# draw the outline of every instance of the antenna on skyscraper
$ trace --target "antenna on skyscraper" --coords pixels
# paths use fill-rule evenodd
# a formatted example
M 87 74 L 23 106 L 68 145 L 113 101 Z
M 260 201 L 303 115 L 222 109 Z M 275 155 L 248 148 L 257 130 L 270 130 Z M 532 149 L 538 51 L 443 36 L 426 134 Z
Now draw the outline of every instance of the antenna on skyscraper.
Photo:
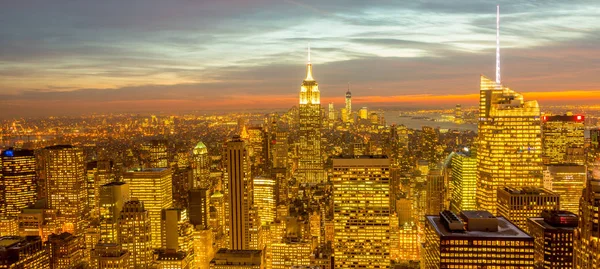
M 500 26 L 500 20 L 499 5 L 497 5 L 497 18 L 496 22 L 497 22 L 496 42 L 496 82 L 499 86 L 501 83 L 500 64 L 500 38 L 499 34 Z
M 310 43 L 308 43 L 308 64 L 311 64 L 311 56 Z

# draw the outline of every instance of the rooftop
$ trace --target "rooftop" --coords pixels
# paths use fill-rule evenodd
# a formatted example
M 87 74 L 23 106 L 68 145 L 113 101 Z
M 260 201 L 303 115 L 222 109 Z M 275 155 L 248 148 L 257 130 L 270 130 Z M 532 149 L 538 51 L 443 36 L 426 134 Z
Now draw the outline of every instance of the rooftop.
M 460 238 L 467 239 L 471 238 L 490 239 L 505 239 L 528 240 L 532 240 L 533 238 L 503 217 L 496 217 L 498 224 L 498 232 L 482 231 L 459 231 L 461 232 L 450 231 L 442 222 L 440 216 L 430 215 L 426 217 L 427 222 L 431 224 L 439 235 L 443 238 Z
M 504 191 L 512 195 L 558 195 L 543 188 L 529 187 L 518 188 L 510 187 L 505 187 L 499 190 Z

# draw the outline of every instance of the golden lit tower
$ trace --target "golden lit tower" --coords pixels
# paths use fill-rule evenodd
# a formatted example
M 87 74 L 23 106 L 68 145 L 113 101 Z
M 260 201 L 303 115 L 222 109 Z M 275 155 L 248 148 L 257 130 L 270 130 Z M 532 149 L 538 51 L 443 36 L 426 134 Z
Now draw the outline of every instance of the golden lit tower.
M 211 184 L 210 183 L 210 157 L 206 146 L 203 142 L 199 142 L 194 148 L 192 152 L 192 167 L 194 179 L 193 180 L 193 187 L 198 188 L 209 188 Z
M 250 217 L 250 208 L 253 203 L 253 186 L 250 173 L 250 163 L 247 148 L 245 143 L 239 136 L 235 136 L 226 144 L 227 156 L 228 189 L 229 214 L 228 212 L 229 219 L 225 222 L 229 222 L 229 235 L 230 245 L 229 249 L 234 250 L 250 249 L 250 242 L 251 238 L 250 231 L 251 222 Z
M 36 162 L 33 150 L 21 150 L 9 149 L 4 151 L 0 155 L 0 166 L 1 170 L 0 177 L 0 188 L 2 191 L 0 194 L 0 218 L 16 218 L 24 207 L 25 208 L 36 201 Z
M 346 118 L 348 122 L 352 122 L 352 100 L 351 102 L 352 95 L 350 91 L 350 83 L 348 83 L 348 87 L 347 91 L 345 95 L 345 110 L 346 114 L 345 118 Z
M 153 250 L 152 244 L 151 223 L 148 210 L 144 209 L 144 203 L 134 198 L 133 199 L 125 203 L 120 214 L 118 227 L 119 237 L 119 242 L 124 250 L 129 251 L 129 265 L 131 269 L 144 268 L 151 263 Z M 160 243 L 160 238 L 158 240 Z
M 559 195 L 542 188 L 529 188 L 531 187 L 517 188 L 505 187 L 498 190 L 498 202 L 497 207 L 498 215 L 504 217 L 512 223 L 520 228 L 525 232 L 529 232 L 527 224 L 527 220 L 532 217 L 536 217 L 540 216 L 541 212 L 545 210 L 558 210 L 559 208 L 560 199 Z
M 275 220 L 276 208 L 275 190 L 276 184 L 275 180 L 265 177 L 256 177 L 253 179 L 254 195 L 254 205 L 256 208 L 258 214 L 263 225 L 269 224 Z
M 456 213 L 467 210 L 476 210 L 476 173 L 477 169 L 476 162 L 476 158 L 471 156 L 468 152 L 455 154 L 452 158 L 452 171 L 451 178 L 452 192 L 450 204 L 450 209 Z
M 87 213 L 87 197 L 84 155 L 82 149 L 68 145 L 55 145 L 57 146 L 46 147 L 42 153 L 44 162 L 43 165 L 44 177 L 47 181 L 48 207 L 58 212 L 57 222 L 57 227 L 62 227 L 62 232 L 69 232 L 75 235 L 83 232 L 84 228 L 84 223 Z
M 528 231 L 535 241 L 535 252 L 534 261 L 536 268 L 561 269 L 573 269 L 573 244 L 574 232 L 578 224 L 578 216 L 568 211 L 552 211 L 548 210 L 541 213 L 541 217 L 528 218 Z
M 82 267 L 84 255 L 82 246 L 83 244 L 83 237 L 77 236 L 76 236 L 66 232 L 59 234 L 53 234 L 49 236 L 48 245 L 50 260 L 50 269 L 65 269 L 78 268 Z
M 480 103 L 479 112 L 477 162 L 478 169 L 477 174 L 478 185 L 477 192 L 477 202 L 479 207 L 496 214 L 497 189 L 506 186 L 514 187 L 529 186 L 542 186 L 542 157 L 540 110 L 537 101 L 524 101 L 522 95 L 500 84 L 499 69 L 499 61 L 498 59 L 497 72 L 497 81 L 495 82 L 481 75 Z
M 104 243 L 118 243 L 118 223 L 120 214 L 124 204 L 129 200 L 129 185 L 124 182 L 111 182 L 100 187 L 100 208 L 99 212 L 100 230 L 100 240 Z
M 360 156 L 333 159 L 333 194 L 335 234 L 333 244 L 336 268 L 390 268 L 390 202 L 389 198 L 390 188 L 390 161 L 386 156 L 364 155 Z
M 325 181 L 325 175 L 323 169 L 323 157 L 321 151 L 321 129 L 322 123 L 320 99 L 320 93 L 318 88 L 318 84 L 314 79 L 312 73 L 312 65 L 310 61 L 310 48 L 309 46 L 308 55 L 307 74 L 301 86 L 299 102 L 299 116 L 300 138 L 298 168 L 298 172 L 301 178 L 301 183 L 317 183 Z
M 587 183 L 580 201 L 579 216 L 579 222 L 574 234 L 573 247 L 573 264 L 575 269 L 596 269 L 600 268 L 600 229 L 599 225 L 600 219 L 600 168 L 596 167 L 588 178 Z
M 98 217 L 99 204 L 100 200 L 100 193 L 99 193 L 101 186 L 111 182 L 114 180 L 113 165 L 112 161 L 104 160 L 106 161 L 94 161 L 86 163 L 86 179 L 87 199 L 88 207 L 90 211 L 90 216 L 94 219 Z
M 162 209 L 166 209 L 172 207 L 172 181 L 171 170 L 167 168 L 148 168 L 150 169 L 136 170 L 123 173 L 123 180 L 129 184 L 130 194 L 132 198 L 136 198 L 143 202 L 146 209 L 148 210 L 151 223 L 152 237 L 152 246 L 155 248 L 161 248 L 161 213 Z
M 543 158 L 544 164 L 570 164 L 585 165 L 584 133 L 585 129 L 583 115 L 573 115 L 569 113 L 565 115 L 547 116 L 542 116 L 543 150 Z
M 148 146 L 150 158 L 150 167 L 155 168 L 164 168 L 168 167 L 168 140 L 157 139 L 155 140 L 151 140 Z

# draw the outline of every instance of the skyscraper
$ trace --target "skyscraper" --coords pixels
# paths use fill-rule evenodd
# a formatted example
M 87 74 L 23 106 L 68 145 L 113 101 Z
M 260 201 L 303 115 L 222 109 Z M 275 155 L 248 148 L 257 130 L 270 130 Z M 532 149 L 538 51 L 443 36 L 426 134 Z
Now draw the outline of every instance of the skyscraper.
M 86 164 L 86 178 L 87 200 L 87 205 L 90 211 L 90 217 L 94 219 L 98 218 L 98 214 L 100 199 L 100 193 L 99 193 L 101 186 L 102 186 L 113 181 L 115 177 L 113 170 L 113 165 L 112 161 L 93 161 Z
M 44 177 L 47 181 L 48 207 L 58 212 L 56 227 L 62 227 L 62 232 L 69 232 L 77 235 L 83 232 L 85 219 L 87 214 L 87 197 L 85 167 L 84 157 L 82 149 L 68 145 L 59 145 L 44 148 L 42 153 L 44 161 L 43 166 Z
M 119 217 L 118 234 L 119 242 L 123 249 L 129 251 L 129 268 L 133 269 L 144 268 L 151 263 L 153 250 L 151 237 L 152 237 L 151 223 L 148 210 L 144 209 L 144 203 L 134 198 L 133 199 L 125 203 Z M 160 237 L 158 241 L 160 242 Z
M 118 243 L 118 229 L 119 217 L 124 204 L 130 199 L 129 186 L 126 182 L 111 182 L 100 187 L 100 208 L 99 212 L 100 230 L 100 241 L 106 243 Z
M 346 116 L 345 114 L 346 122 L 352 122 L 352 103 L 351 98 L 352 100 L 352 95 L 350 91 L 350 83 L 348 83 L 348 87 L 347 91 L 345 95 L 345 108 Z
M 0 166 L 1 170 L 0 177 L 0 209 L 0 218 L 5 219 L 16 219 L 23 208 L 25 208 L 36 201 L 36 160 L 32 150 L 26 150 L 8 149 L 0 153 Z
M 76 236 L 66 232 L 59 234 L 54 234 L 50 235 L 48 240 L 50 260 L 50 269 L 64 269 L 79 268 L 83 262 L 83 237 L 77 236 Z
M 587 170 L 585 165 L 547 165 L 545 172 L 545 177 L 548 176 L 551 184 L 547 188 L 560 196 L 560 210 L 563 210 L 573 212 L 579 212 L 579 204 L 582 193 L 586 183 Z
M 578 224 L 578 216 L 568 211 L 543 211 L 540 217 L 528 218 L 528 228 L 530 235 L 534 237 L 535 243 L 535 252 L 534 261 L 536 268 L 569 269 L 573 269 L 573 245 L 574 231 Z
M 365 155 L 357 157 L 346 157 L 333 159 L 333 187 L 334 221 L 335 233 L 333 245 L 335 252 L 335 268 L 389 268 L 390 264 L 390 202 L 389 198 L 390 188 L 390 160 L 384 156 Z
M 434 269 L 439 268 L 533 268 L 534 252 L 534 239 L 503 217 L 495 217 L 486 211 L 462 211 L 459 217 L 451 211 L 445 211 L 436 216 L 426 216 L 424 253 L 421 263 L 425 263 L 422 268 Z
M 579 216 L 579 221 L 578 226 L 574 234 L 573 251 L 573 268 L 578 269 L 595 269 L 600 268 L 600 243 L 600 228 L 599 224 L 600 220 L 600 211 L 599 207 L 600 203 L 600 168 L 595 167 L 592 173 L 588 177 L 587 182 L 580 201 Z
M 18 236 L 6 236 L 4 237 L 0 237 L 0 260 L 0 268 L 21 268 L 26 269 L 49 268 L 49 255 L 47 249 L 40 238 L 35 236 L 20 237 Z
M 497 59 L 496 82 L 481 75 L 478 133 L 477 169 L 477 203 L 480 208 L 496 214 L 497 189 L 506 186 L 514 187 L 529 186 L 542 186 L 542 152 L 540 110 L 537 101 L 525 101 L 522 95 L 502 85 L 500 81 L 499 50 L 498 46 Z
M 164 168 L 168 167 L 168 141 L 163 139 L 155 139 L 151 140 L 148 146 L 150 166 L 152 168 Z
M 445 189 L 444 184 L 444 176 L 441 169 L 431 169 L 427 175 L 427 188 L 426 192 L 427 198 L 426 215 L 434 215 L 440 212 L 445 209 L 444 206 Z
M 570 113 L 560 116 L 542 116 L 542 130 L 543 160 L 544 164 L 572 164 L 585 165 L 584 133 L 585 129 L 584 124 L 584 115 L 573 115 Z
M 275 191 L 276 183 L 274 179 L 263 177 L 256 177 L 253 179 L 254 195 L 254 205 L 260 218 L 261 223 L 264 225 L 272 222 L 275 220 L 276 208 Z
M 559 195 L 542 188 L 517 188 L 505 187 L 498 190 L 497 199 L 497 207 L 498 215 L 504 217 L 523 230 L 528 232 L 527 220 L 532 217 L 539 217 L 544 210 L 559 210 L 560 199 Z
M 194 148 L 192 152 L 192 158 L 193 182 L 193 187 L 198 188 L 206 188 L 210 187 L 210 158 L 206 145 L 202 142 L 198 142 Z
M 201 229 L 205 229 L 209 227 L 209 200 L 210 198 L 208 189 L 196 188 L 189 191 L 188 200 L 188 211 L 190 223 L 195 226 L 199 225 Z
M 151 224 L 152 244 L 153 248 L 160 248 L 161 244 L 161 213 L 162 209 L 166 209 L 172 207 L 172 181 L 171 170 L 167 168 L 151 168 L 147 169 L 142 169 L 125 172 L 123 175 L 123 180 L 129 184 L 130 194 L 132 198 L 136 198 L 143 202 L 145 207 L 148 211 Z
M 322 123 L 320 99 L 320 92 L 318 88 L 318 84 L 314 79 L 312 73 L 312 65 L 310 61 L 310 47 L 307 68 L 307 74 L 302 84 L 299 99 L 299 135 L 300 133 L 298 171 L 300 183 L 319 183 L 325 181 L 325 175 L 323 169 L 323 158 L 321 150 L 321 129 Z
M 451 181 L 452 191 L 450 205 L 450 210 L 456 213 L 463 211 L 476 209 L 476 198 L 477 183 L 476 179 L 477 167 L 476 158 L 466 153 L 459 153 L 454 155 L 453 155 L 451 160 L 452 164 Z
M 250 166 L 248 152 L 245 142 L 238 136 L 234 136 L 231 140 L 227 142 L 226 148 L 227 154 L 227 160 L 228 188 L 227 186 L 228 193 L 229 211 L 228 215 L 230 248 L 232 250 L 237 250 L 250 249 L 250 242 L 251 238 L 250 231 L 250 208 L 253 203 L 253 183 L 251 179 Z

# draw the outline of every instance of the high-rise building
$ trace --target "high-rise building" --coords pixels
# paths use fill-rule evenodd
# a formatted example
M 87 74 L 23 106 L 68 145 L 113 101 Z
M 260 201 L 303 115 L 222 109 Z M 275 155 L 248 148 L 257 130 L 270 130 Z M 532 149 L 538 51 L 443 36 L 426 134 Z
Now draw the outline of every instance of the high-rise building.
M 272 249 L 272 269 L 285 269 L 289 268 L 293 266 L 304 265 L 306 266 L 310 264 L 310 256 L 312 252 L 311 243 L 307 241 L 295 240 L 296 238 L 293 239 L 287 238 L 280 242 L 273 243 L 271 247 Z
M 333 104 L 332 102 L 328 104 L 328 119 L 331 125 L 336 119 L 336 114 L 334 106 L 334 102 Z
M 5 268 L 9 269 L 16 268 L 28 269 L 49 268 L 49 258 L 48 251 L 39 237 L 35 236 L 20 237 L 18 236 L 6 236 L 0 238 L 0 263 L 0 268 Z
M 521 188 L 516 188 L 506 187 L 498 190 L 497 210 L 499 215 L 504 217 L 521 229 L 528 232 L 527 220 L 532 217 L 538 217 L 545 210 L 557 210 L 560 208 L 559 195 L 542 188 L 531 188 L 527 187 Z
M 600 211 L 599 207 L 600 203 L 600 168 L 596 166 L 588 177 L 584 191 L 580 201 L 579 216 L 579 221 L 578 226 L 574 234 L 573 251 L 573 269 L 595 269 L 600 268 L 600 244 L 597 243 L 600 242 Z
M 277 130 L 272 136 L 271 146 L 272 154 L 272 162 L 273 168 L 287 168 L 288 143 L 288 133 L 284 131 Z
M 368 118 L 368 109 L 367 107 L 363 107 L 358 110 L 358 115 L 359 119 L 363 120 L 367 120 Z
M 463 211 L 474 210 L 477 208 L 476 203 L 477 177 L 476 179 L 477 167 L 477 162 L 476 158 L 467 153 L 458 153 L 453 155 L 451 161 L 452 162 L 451 167 L 452 170 L 451 175 L 451 182 L 452 192 L 450 202 L 450 210 L 456 213 Z
M 150 168 L 148 169 L 141 169 L 128 171 L 123 174 L 124 181 L 128 183 L 131 197 L 136 198 L 143 202 L 146 210 L 148 210 L 151 223 L 151 238 L 153 248 L 161 248 L 161 210 L 172 207 L 172 181 L 171 170 L 167 168 Z
M 325 174 L 323 170 L 323 158 L 321 150 L 321 129 L 322 123 L 320 99 L 320 92 L 318 88 L 318 84 L 314 79 L 312 73 L 312 65 L 310 61 L 310 47 L 309 49 L 309 57 L 307 67 L 307 74 L 302 84 L 299 99 L 299 136 L 300 134 L 298 154 L 299 153 L 298 167 L 297 171 L 299 175 L 299 179 L 301 183 L 319 183 L 325 181 Z
M 250 167 L 248 152 L 245 142 L 238 136 L 234 136 L 226 145 L 227 157 L 227 164 L 228 186 L 226 189 L 228 196 L 229 235 L 230 245 L 229 249 L 234 250 L 245 250 L 250 249 L 250 228 L 251 224 L 250 215 L 250 208 L 253 203 L 253 182 L 251 178 Z
M 433 269 L 438 268 L 533 268 L 534 254 L 534 239 L 503 217 L 495 217 L 487 211 L 463 211 L 460 218 L 451 211 L 443 211 L 437 216 L 426 216 L 424 253 L 421 261 L 423 268 Z
M 346 120 L 343 122 L 351 122 L 353 121 L 352 112 L 352 100 L 351 102 L 352 96 L 350 90 L 350 84 L 348 84 L 348 88 L 346 93 L 345 96 L 345 113 L 342 113 L 343 116 L 341 117 L 345 117 Z
M 196 188 L 191 190 L 190 191 L 188 197 L 188 211 L 190 223 L 195 226 L 199 226 L 203 229 L 209 228 L 209 210 L 210 198 L 208 189 L 200 188 Z
M 444 199 L 446 190 L 444 184 L 445 179 L 441 169 L 431 169 L 427 175 L 427 188 L 426 193 L 427 197 L 426 201 L 427 205 L 426 208 L 426 215 L 432 215 L 437 214 L 445 209 L 444 206 Z
M 454 112 L 455 116 L 454 122 L 457 124 L 461 124 L 464 123 L 464 118 L 462 108 L 460 104 L 456 104 Z
M 257 126 L 253 126 L 248 129 L 248 139 L 246 140 L 249 152 L 249 155 L 252 166 L 252 173 L 258 175 L 263 174 L 266 170 L 269 162 L 268 158 L 269 148 L 269 143 L 267 135 L 263 127 Z
M 261 250 L 239 250 L 219 249 L 210 263 L 210 269 L 264 269 L 264 258 L 263 254 Z
M 192 152 L 192 167 L 194 180 L 193 181 L 193 187 L 198 188 L 208 188 L 211 186 L 210 177 L 210 162 L 211 162 L 206 145 L 202 142 L 198 142 L 198 144 L 194 148 Z
M 82 149 L 68 145 L 57 145 L 44 148 L 42 152 L 43 158 L 43 171 L 46 182 L 48 198 L 47 199 L 48 207 L 58 212 L 56 226 L 61 227 L 63 232 L 69 232 L 77 235 L 83 232 L 86 218 L 88 213 L 87 201 L 86 180 L 84 156 Z
M 151 140 L 147 146 L 148 148 L 150 167 L 153 168 L 164 168 L 168 167 L 168 141 L 161 139 L 155 139 Z
M 579 202 L 586 180 L 587 168 L 583 165 L 549 165 L 545 167 L 545 172 L 549 178 L 550 185 L 548 189 L 560 196 L 560 210 L 574 212 L 579 212 Z
M 581 165 L 585 164 L 584 132 L 585 130 L 583 115 L 573 115 L 570 113 L 560 116 L 542 116 L 542 132 L 543 160 L 544 164 L 577 164 Z
M 345 157 L 333 159 L 333 175 L 332 179 L 333 185 L 334 222 L 335 232 L 333 247 L 335 251 L 335 268 L 390 268 L 390 202 L 389 195 L 390 189 L 389 185 L 390 177 L 390 160 L 384 156 L 366 155 L 368 156 Z
M 129 264 L 130 254 L 128 251 L 123 250 L 119 244 L 113 243 L 100 243 L 95 246 L 92 255 L 92 261 L 90 265 L 91 268 L 104 269 L 128 269 L 130 268 Z
M 100 188 L 100 202 L 99 204 L 100 208 L 99 212 L 100 232 L 100 241 L 104 243 L 119 243 L 118 234 L 118 229 L 119 217 L 124 204 L 130 199 L 129 186 L 126 182 L 112 182 L 102 185 Z
M 542 172 L 540 114 L 539 107 L 536 101 L 524 101 L 522 95 L 513 91 L 482 76 L 481 79 L 480 110 L 478 130 L 479 142 L 477 152 L 477 178 L 478 182 L 477 193 L 477 201 L 480 208 L 496 213 L 497 189 L 506 186 L 512 187 L 535 186 L 542 186 Z
M 0 153 L 0 191 L 0 218 L 5 219 L 16 219 L 23 208 L 33 204 L 36 200 L 36 160 L 32 150 L 14 149 L 8 149 Z
M 186 256 L 192 256 L 193 252 L 193 233 L 194 229 L 192 224 L 190 224 L 187 215 L 187 211 L 183 209 L 170 208 L 168 209 L 163 209 L 161 217 L 161 242 L 162 249 L 169 251 L 176 252 L 180 251 L 186 253 Z
M 536 268 L 551 269 L 573 269 L 573 243 L 574 231 L 578 224 L 578 216 L 568 211 L 543 211 L 540 217 L 528 218 L 528 229 L 531 236 L 534 237 L 535 247 L 534 263 Z
M 83 238 L 79 236 L 75 236 L 66 232 L 58 235 L 54 234 L 50 235 L 48 242 L 49 246 L 50 266 L 51 269 L 65 269 L 78 268 L 83 262 Z
M 496 74 L 496 82 L 481 75 L 479 112 L 478 123 L 477 176 L 477 203 L 480 208 L 496 214 L 497 190 L 505 186 L 515 187 L 532 186 L 542 186 L 542 148 L 540 110 L 537 101 L 525 101 L 522 95 L 501 84 L 500 71 L 500 64 L 499 41 L 497 45 Z M 498 6 L 497 19 L 497 40 L 499 40 L 499 10 Z
M 155 263 L 156 263 L 156 269 L 190 269 L 195 268 L 193 265 L 193 257 L 188 253 L 182 251 L 162 250 L 162 249 L 157 252 Z
M 254 205 L 260 218 L 260 220 L 263 225 L 273 222 L 275 219 L 276 212 L 276 208 L 275 191 L 276 183 L 274 179 L 263 177 L 256 177 L 253 179 L 254 195 Z
M 196 227 L 193 240 L 194 244 L 194 264 L 197 269 L 209 269 L 210 262 L 214 257 L 215 253 L 214 244 L 214 240 L 215 240 L 213 232 L 211 229 L 204 229 Z
M 123 249 L 129 252 L 129 268 L 133 269 L 144 268 L 152 262 L 153 258 L 153 253 L 151 223 L 148 210 L 144 209 L 144 203 L 134 198 L 124 204 L 119 218 L 118 233 L 119 242 Z
M 87 205 L 90 211 L 90 217 L 94 219 L 98 218 L 99 212 L 98 214 L 100 199 L 100 187 L 115 180 L 115 176 L 113 170 L 113 165 L 112 161 L 93 161 L 86 164 L 86 179 L 87 201 Z

